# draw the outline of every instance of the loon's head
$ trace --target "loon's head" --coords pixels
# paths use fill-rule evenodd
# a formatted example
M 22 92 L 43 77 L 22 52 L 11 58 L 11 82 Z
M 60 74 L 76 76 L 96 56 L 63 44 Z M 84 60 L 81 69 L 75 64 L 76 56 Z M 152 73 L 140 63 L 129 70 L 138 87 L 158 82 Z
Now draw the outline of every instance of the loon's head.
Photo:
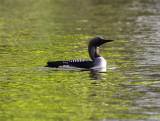
M 107 42 L 110 42 L 114 40 L 106 40 L 103 38 L 99 36 L 98 36 L 94 38 L 89 42 L 88 48 L 89 54 L 91 59 L 93 60 L 97 57 L 100 57 L 99 52 L 99 48 L 98 47 L 103 44 Z

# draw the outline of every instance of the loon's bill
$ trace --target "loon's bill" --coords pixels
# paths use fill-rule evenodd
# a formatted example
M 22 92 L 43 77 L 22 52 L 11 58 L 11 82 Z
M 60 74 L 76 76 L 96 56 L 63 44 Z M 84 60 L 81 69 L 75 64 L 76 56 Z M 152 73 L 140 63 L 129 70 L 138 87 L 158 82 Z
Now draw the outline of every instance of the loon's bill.
M 99 36 L 96 37 L 91 40 L 90 41 L 88 47 L 88 49 L 89 55 L 92 60 L 87 60 L 79 59 L 67 61 L 59 61 L 47 62 L 47 65 L 44 67 L 48 67 L 57 68 L 61 66 L 67 65 L 72 67 L 85 68 L 89 69 L 102 68 L 106 68 L 107 63 L 105 59 L 101 56 L 99 54 L 99 46 L 107 42 L 110 42 L 114 40 L 106 40 L 103 38 Z

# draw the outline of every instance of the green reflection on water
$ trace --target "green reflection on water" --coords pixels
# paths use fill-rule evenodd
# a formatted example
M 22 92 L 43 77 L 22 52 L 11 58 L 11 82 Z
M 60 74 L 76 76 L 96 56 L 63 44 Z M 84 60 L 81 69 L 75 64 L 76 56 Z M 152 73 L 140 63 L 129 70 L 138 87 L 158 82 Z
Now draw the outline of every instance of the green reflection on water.
M 143 117 L 140 115 L 133 116 L 127 112 L 131 108 L 126 105 L 132 101 L 130 99 L 126 99 L 131 96 L 126 94 L 127 89 L 121 89 L 117 87 L 125 78 L 116 80 L 115 75 L 112 75 L 113 71 L 106 76 L 107 80 L 101 80 L 97 81 L 91 80 L 88 76 L 88 72 L 65 71 L 65 73 L 62 71 L 48 71 L 44 72 L 43 70 L 31 69 L 26 69 L 15 68 L 8 70 L 5 80 L 3 77 L 4 83 L 2 80 L 1 85 L 2 92 L 1 99 L 1 120 L 8 118 L 15 120 L 35 120 L 33 119 L 40 120 L 97 120 L 103 117 L 108 118 L 127 118 L 131 117 L 134 118 Z

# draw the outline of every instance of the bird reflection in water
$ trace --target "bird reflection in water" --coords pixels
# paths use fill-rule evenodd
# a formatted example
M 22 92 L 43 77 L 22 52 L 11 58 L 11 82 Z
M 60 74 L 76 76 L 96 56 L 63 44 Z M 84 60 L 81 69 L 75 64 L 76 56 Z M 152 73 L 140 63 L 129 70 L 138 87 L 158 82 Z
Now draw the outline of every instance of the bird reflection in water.
M 102 69 L 91 69 L 90 72 L 90 77 L 95 80 L 101 79 L 105 80 L 106 78 L 103 76 L 101 75 L 107 75 L 106 72 L 106 70 Z

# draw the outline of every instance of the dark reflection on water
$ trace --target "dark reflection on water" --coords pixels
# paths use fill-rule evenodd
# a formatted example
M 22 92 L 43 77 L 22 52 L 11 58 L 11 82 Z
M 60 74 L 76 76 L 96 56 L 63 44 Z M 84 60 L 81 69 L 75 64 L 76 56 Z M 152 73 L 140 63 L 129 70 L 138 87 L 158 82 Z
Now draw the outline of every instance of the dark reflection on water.
M 90 71 L 90 75 L 91 79 L 98 80 L 103 80 L 101 79 L 105 80 L 107 78 L 103 78 L 105 77 L 101 75 L 106 75 L 106 72 L 102 71 L 101 69 L 97 70 L 91 69 Z
M 92 79 L 97 80 L 101 79 L 99 80 L 103 79 L 103 80 L 107 79 L 103 77 L 105 76 L 102 77 L 102 75 L 106 75 L 107 71 L 106 69 L 85 69 L 81 68 L 83 69 L 79 68 L 73 68 L 75 67 L 70 68 L 72 67 L 68 68 L 55 68 L 41 67 L 43 68 L 39 68 L 39 69 L 47 71 L 68 71 L 83 72 L 84 71 L 89 73 L 89 77 Z

